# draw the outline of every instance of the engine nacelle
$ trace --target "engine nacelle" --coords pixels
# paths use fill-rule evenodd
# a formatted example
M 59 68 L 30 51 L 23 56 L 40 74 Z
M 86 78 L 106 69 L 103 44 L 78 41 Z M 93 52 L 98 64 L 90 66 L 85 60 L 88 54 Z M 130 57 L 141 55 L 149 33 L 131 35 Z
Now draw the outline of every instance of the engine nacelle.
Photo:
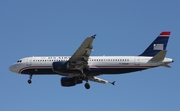
M 60 73 L 61 72 L 67 71 L 67 62 L 53 62 L 52 65 L 53 71 Z
M 76 77 L 62 77 L 61 80 L 61 85 L 65 87 L 75 86 L 77 84 L 81 84 L 83 82 L 82 79 L 80 79 Z

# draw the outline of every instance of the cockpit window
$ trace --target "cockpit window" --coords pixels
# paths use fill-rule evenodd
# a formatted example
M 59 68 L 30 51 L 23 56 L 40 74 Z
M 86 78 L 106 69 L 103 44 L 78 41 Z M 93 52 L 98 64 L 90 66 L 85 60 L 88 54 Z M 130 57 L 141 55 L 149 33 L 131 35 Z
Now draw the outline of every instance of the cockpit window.
M 18 60 L 17 62 L 22 62 L 22 60 Z

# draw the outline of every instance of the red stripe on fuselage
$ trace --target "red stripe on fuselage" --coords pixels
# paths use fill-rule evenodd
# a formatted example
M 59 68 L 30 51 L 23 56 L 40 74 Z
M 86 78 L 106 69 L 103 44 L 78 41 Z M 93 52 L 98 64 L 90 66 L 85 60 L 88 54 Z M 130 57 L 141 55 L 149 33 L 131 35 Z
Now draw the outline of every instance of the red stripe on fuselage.
M 158 66 L 91 66 L 88 68 L 151 68 L 156 67 Z M 49 68 L 50 69 L 53 67 L 51 66 L 29 66 L 27 67 L 23 67 L 25 68 L 20 69 L 18 73 L 22 73 L 21 72 L 27 69 L 33 69 L 31 68 L 36 69 L 34 68 L 39 69 L 37 68 L 44 69 Z
M 18 73 L 20 73 L 24 70 L 26 69 L 37 68 L 42 68 L 40 69 L 48 68 L 52 68 L 52 66 L 27 66 L 29 67 L 25 67 L 21 69 L 20 69 Z

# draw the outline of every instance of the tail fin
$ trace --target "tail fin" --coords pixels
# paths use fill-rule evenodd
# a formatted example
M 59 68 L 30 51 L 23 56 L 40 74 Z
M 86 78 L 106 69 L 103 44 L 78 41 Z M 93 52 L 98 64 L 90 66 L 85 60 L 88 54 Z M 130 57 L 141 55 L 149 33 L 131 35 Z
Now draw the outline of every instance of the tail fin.
M 168 32 L 161 32 L 161 33 L 149 46 L 143 53 L 138 56 L 154 56 L 158 53 L 163 50 L 166 50 L 166 48 L 170 34 L 170 31 L 166 31 Z

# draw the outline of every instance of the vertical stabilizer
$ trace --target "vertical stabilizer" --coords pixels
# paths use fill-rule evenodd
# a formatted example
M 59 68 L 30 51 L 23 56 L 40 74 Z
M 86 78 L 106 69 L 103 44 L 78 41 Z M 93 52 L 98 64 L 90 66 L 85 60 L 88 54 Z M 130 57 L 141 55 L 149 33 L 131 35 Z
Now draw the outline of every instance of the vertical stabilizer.
M 167 45 L 170 34 L 170 31 L 165 31 L 167 32 L 162 32 L 149 46 L 143 53 L 138 56 L 154 56 L 158 53 L 163 50 L 166 50 Z

